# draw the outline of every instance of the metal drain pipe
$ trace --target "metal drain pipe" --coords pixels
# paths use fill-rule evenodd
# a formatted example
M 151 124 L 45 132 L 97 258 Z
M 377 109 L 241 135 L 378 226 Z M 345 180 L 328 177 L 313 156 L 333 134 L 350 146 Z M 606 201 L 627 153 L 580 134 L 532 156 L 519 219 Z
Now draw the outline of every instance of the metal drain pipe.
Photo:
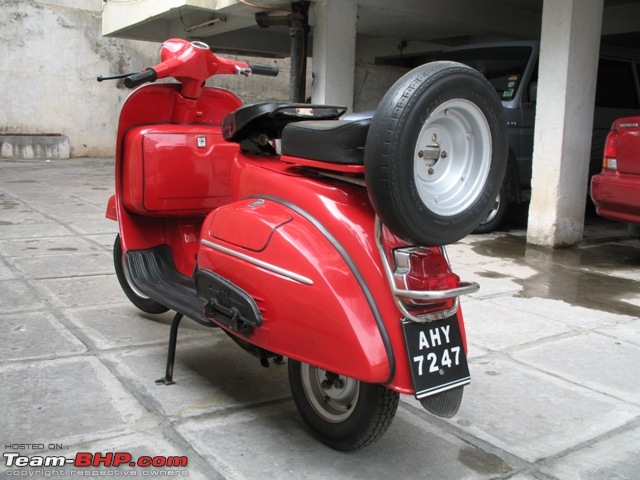
M 289 95 L 289 101 L 296 103 L 304 103 L 306 91 L 306 77 L 309 27 L 308 19 L 309 1 L 300 1 L 291 3 L 291 13 L 285 16 L 272 16 L 263 12 L 255 14 L 256 23 L 261 27 L 266 28 L 273 26 L 287 26 L 290 30 L 290 53 L 291 61 Z

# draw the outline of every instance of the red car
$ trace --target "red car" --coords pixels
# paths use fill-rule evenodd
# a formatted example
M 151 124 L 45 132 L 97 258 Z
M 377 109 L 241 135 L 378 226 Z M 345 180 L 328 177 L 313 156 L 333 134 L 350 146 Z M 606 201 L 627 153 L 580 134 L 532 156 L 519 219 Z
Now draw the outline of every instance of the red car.
M 630 233 L 640 235 L 640 116 L 619 118 L 613 124 L 606 140 L 603 158 L 603 168 L 601 173 L 592 177 L 591 186 L 591 197 L 596 206 L 597 213 L 603 217 L 628 224 Z

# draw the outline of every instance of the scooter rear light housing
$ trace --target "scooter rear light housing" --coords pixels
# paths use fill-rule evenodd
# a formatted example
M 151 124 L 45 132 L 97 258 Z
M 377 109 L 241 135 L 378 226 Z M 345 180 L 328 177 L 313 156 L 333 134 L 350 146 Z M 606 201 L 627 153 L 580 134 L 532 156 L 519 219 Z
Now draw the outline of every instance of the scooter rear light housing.
M 457 288 L 461 285 L 459 276 L 452 272 L 446 258 L 441 252 L 421 247 L 408 247 L 406 248 L 398 248 L 393 251 L 393 257 L 395 262 L 394 277 L 395 283 L 399 290 L 418 291 L 443 291 Z M 408 298 L 405 302 L 411 305 L 429 305 L 432 301 Z
M 405 318 L 411 321 L 422 323 L 448 318 L 456 313 L 459 307 L 459 296 L 476 292 L 480 288 L 476 282 L 462 282 L 458 276 L 452 272 L 444 247 L 422 247 L 406 245 L 382 226 L 380 220 L 376 217 L 376 241 L 386 276 L 397 306 Z

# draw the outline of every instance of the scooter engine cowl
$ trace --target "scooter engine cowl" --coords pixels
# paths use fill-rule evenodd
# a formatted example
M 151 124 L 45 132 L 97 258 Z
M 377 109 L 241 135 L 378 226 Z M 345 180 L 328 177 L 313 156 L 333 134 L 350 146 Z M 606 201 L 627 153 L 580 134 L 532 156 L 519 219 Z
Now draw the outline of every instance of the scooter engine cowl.
M 221 240 L 227 243 L 245 248 L 255 252 L 261 251 L 265 249 L 274 231 L 281 226 L 293 220 L 292 215 L 281 206 L 261 199 L 253 199 L 240 202 L 229 208 L 221 208 L 211 213 L 210 229 L 208 233 L 211 238 Z
M 214 272 L 251 298 L 263 323 L 251 327 L 249 336 L 217 318 L 220 308 L 213 304 L 207 318 L 254 345 L 279 355 L 318 366 L 323 369 L 371 383 L 387 383 L 392 372 L 387 349 L 370 303 L 360 284 L 343 257 L 322 229 L 297 212 L 274 200 L 252 198 L 225 205 L 210 214 L 203 223 L 198 261 L 198 269 Z M 198 295 L 208 301 L 218 299 L 218 295 L 207 296 L 199 286 Z M 223 293 L 222 302 L 228 301 Z

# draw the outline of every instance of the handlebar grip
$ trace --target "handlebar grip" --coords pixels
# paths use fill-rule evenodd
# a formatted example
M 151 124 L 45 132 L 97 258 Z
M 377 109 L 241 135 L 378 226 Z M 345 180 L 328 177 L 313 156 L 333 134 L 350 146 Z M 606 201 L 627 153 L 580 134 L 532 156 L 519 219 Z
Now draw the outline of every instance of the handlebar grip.
M 127 76 L 124 80 L 124 85 L 128 88 L 133 88 L 143 83 L 148 82 L 153 82 L 157 79 L 157 75 L 156 71 L 152 68 L 146 68 L 145 71 Z
M 252 74 L 259 75 L 275 77 L 278 75 L 279 71 L 277 67 L 266 66 L 262 65 L 257 65 L 249 64 Z

